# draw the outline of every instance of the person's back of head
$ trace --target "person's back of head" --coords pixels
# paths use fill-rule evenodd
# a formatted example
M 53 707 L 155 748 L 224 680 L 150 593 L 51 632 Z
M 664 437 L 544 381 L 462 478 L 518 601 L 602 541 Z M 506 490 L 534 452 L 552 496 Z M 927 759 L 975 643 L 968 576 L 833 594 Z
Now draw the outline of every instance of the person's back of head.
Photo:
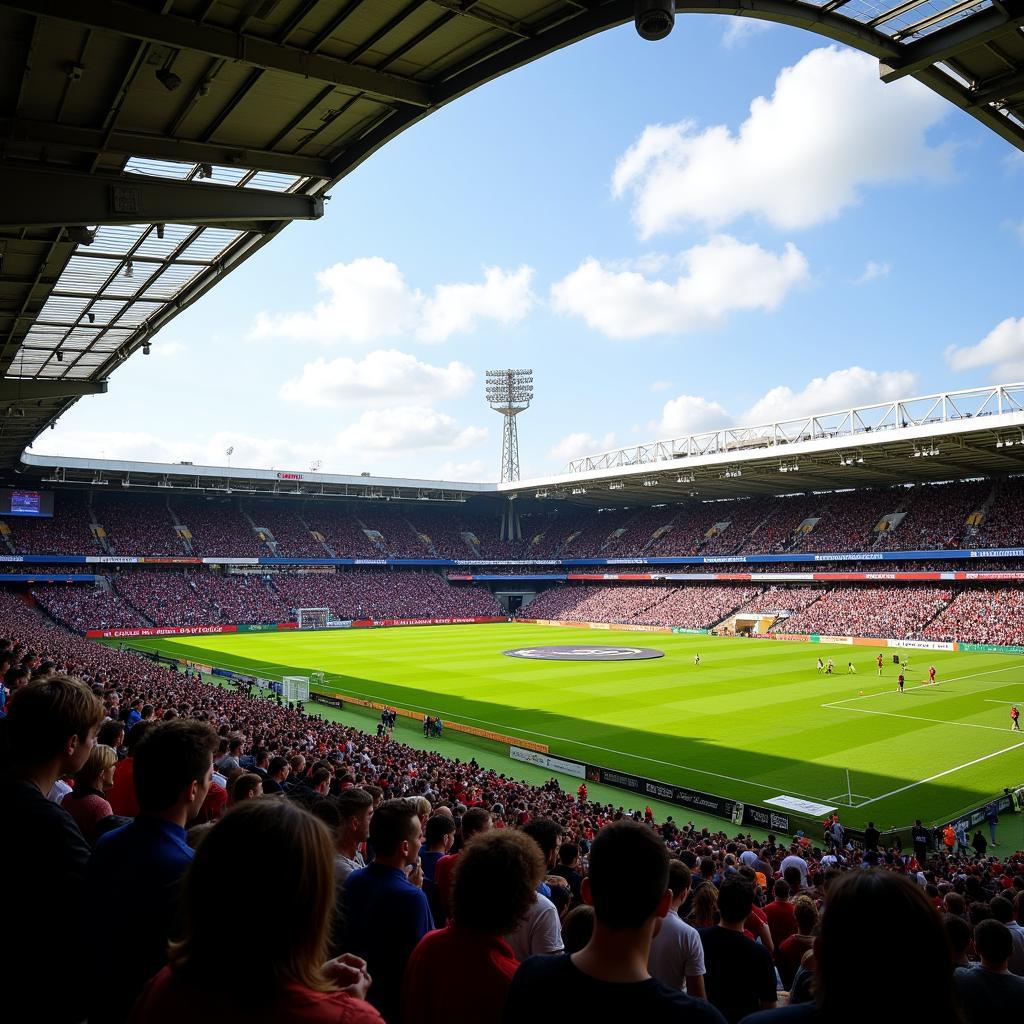
M 104 714 L 103 704 L 85 683 L 66 675 L 54 675 L 32 681 L 15 692 L 9 701 L 5 732 L 4 760 L 17 770 L 59 760 L 61 773 L 77 772 L 89 757 Z
M 288 765 L 287 759 L 282 756 L 273 756 L 270 761 L 267 768 L 268 775 L 272 778 L 277 779 Z
M 352 787 L 339 794 L 335 801 L 343 823 L 352 818 L 360 816 L 372 807 L 373 800 L 369 793 L 360 788 Z
M 1013 938 L 1008 928 L 1001 922 L 991 918 L 982 922 L 975 928 L 974 939 L 976 949 L 982 961 L 982 966 L 988 969 L 999 970 L 1005 969 L 1008 961 L 1013 952 Z
M 550 863 L 553 855 L 556 851 L 562 835 L 562 829 L 557 823 L 550 819 L 538 818 L 527 823 L 522 827 L 522 831 L 537 843 L 546 861 Z
M 570 955 L 583 949 L 590 941 L 593 934 L 595 917 L 593 907 L 583 904 L 572 909 L 566 916 L 562 924 L 561 932 L 565 953 Z
M 237 805 L 212 827 L 200 843 L 185 877 L 182 892 L 183 939 L 171 945 L 171 967 L 202 989 L 230 993 L 241 1002 L 251 1005 L 272 996 L 289 982 L 324 991 L 331 989 L 320 968 L 326 962 L 330 919 L 334 905 L 333 847 L 327 829 L 307 811 L 288 800 L 255 800 Z M 223 941 L 226 921 L 242 937 L 259 936 L 260 968 L 253 971 L 252 948 L 246 941 Z
M 794 902 L 793 910 L 799 933 L 806 936 L 812 934 L 818 923 L 819 916 L 817 908 L 813 900 L 805 895 L 799 895 Z
M 692 875 L 685 863 L 677 859 L 672 859 L 669 863 L 668 888 L 672 891 L 673 900 L 677 899 L 690 888 L 692 881 Z
M 141 813 L 159 814 L 168 811 L 181 801 L 190 802 L 196 800 L 200 791 L 205 796 L 211 775 L 212 759 L 217 743 L 216 735 L 209 724 L 192 719 L 175 719 L 153 725 L 140 741 L 134 755 L 133 781 Z M 194 783 L 197 788 L 189 798 Z
M 591 850 L 589 875 L 585 881 L 585 899 L 593 906 L 597 924 L 612 930 L 638 929 L 655 916 L 664 917 L 672 898 L 668 891 L 669 857 L 663 840 L 649 828 L 630 820 L 624 820 L 605 826 L 596 836 Z
M 462 816 L 461 823 L 462 843 L 466 843 L 476 834 L 487 831 L 490 827 L 492 818 L 489 811 L 481 807 L 468 808 Z
M 579 845 L 574 842 L 563 842 L 559 848 L 559 853 L 558 857 L 560 865 L 567 868 L 572 868 L 578 860 L 580 855 Z
M 444 814 L 436 814 L 427 819 L 424 830 L 426 846 L 433 846 L 443 844 L 448 835 L 454 836 L 456 827 L 453 819 Z
M 1012 922 L 1014 915 L 1014 908 L 1012 903 L 1007 899 L 1001 896 L 997 896 L 990 901 L 989 906 L 991 917 L 995 920 L 1005 924 Z
M 909 879 L 884 870 L 865 870 L 847 873 L 832 887 L 821 923 L 819 940 L 815 945 L 815 972 L 817 1000 L 824 1019 L 835 1021 L 864 1021 L 878 1016 L 880 1006 L 884 1006 L 886 1020 L 928 1019 L 929 1024 L 953 1024 L 958 1021 L 952 990 L 952 951 L 938 911 L 930 903 L 921 888 Z
M 125 740 L 125 744 L 129 755 L 133 757 L 138 746 L 146 735 L 156 724 L 152 721 L 140 721 L 128 729 Z
M 737 875 L 726 877 L 719 888 L 718 899 L 718 908 L 723 924 L 728 925 L 734 925 L 744 922 L 749 915 L 753 906 L 754 896 L 753 888 L 748 882 Z
M 780 879 L 775 882 L 773 890 L 776 902 L 785 902 L 790 897 L 790 886 L 784 879 Z
M 950 913 L 945 913 L 942 919 L 945 932 L 954 956 L 954 961 L 959 962 L 966 959 L 968 951 L 973 940 L 973 928 L 963 917 Z
M 373 814 L 370 824 L 370 841 L 379 860 L 395 858 L 401 853 L 402 843 L 411 843 L 421 832 L 421 823 L 414 805 L 405 799 L 392 799 L 382 803 Z
M 508 935 L 533 904 L 536 888 L 543 876 L 545 864 L 536 842 L 521 832 L 513 830 L 495 830 L 477 836 L 459 857 L 454 871 L 451 901 L 451 916 L 457 925 L 492 935 Z

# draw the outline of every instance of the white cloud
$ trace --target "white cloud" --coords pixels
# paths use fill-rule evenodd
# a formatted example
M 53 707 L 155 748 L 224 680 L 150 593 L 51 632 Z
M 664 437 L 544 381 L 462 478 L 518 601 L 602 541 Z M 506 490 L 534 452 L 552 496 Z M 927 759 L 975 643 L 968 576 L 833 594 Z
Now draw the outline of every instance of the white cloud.
M 608 433 L 601 439 L 584 432 L 569 433 L 555 444 L 549 451 L 549 458 L 559 462 L 567 462 L 585 455 L 592 455 L 612 448 L 615 444 L 615 433 Z
M 722 35 L 722 46 L 727 49 L 733 49 L 741 46 L 749 39 L 762 34 L 773 27 L 771 22 L 761 20 L 749 17 L 727 17 L 727 23 Z
M 833 372 L 824 377 L 814 378 L 798 393 L 785 385 L 771 389 L 742 416 L 742 422 L 751 425 L 788 419 L 813 413 L 828 413 L 861 404 L 878 403 L 911 396 L 917 383 L 917 375 L 909 371 L 874 371 L 855 366 Z
M 275 468 L 302 471 L 318 460 L 322 472 L 353 473 L 374 469 L 373 463 L 405 461 L 406 475 L 429 476 L 431 472 L 421 466 L 425 452 L 452 452 L 469 448 L 487 439 L 487 429 L 461 425 L 452 417 L 427 407 L 403 406 L 368 412 L 333 436 L 325 435 L 299 441 L 284 437 L 259 436 L 223 431 L 202 437 L 168 440 L 163 436 L 131 431 L 93 431 L 57 430 L 40 438 L 33 452 L 71 456 L 172 463 L 184 460 L 198 464 L 224 466 L 228 460 L 226 449 L 232 446 L 231 465 L 237 468 Z
M 860 284 L 864 284 L 888 276 L 892 269 L 889 263 L 870 260 L 865 264 L 864 270 L 861 275 L 856 279 L 855 283 Z
M 816 49 L 779 74 L 772 97 L 758 97 L 751 103 L 749 115 L 735 134 L 724 124 L 701 129 L 693 121 L 648 126 L 620 160 L 612 177 L 615 196 L 633 195 L 633 217 L 643 238 L 692 223 L 718 228 L 744 216 L 755 215 L 783 229 L 804 228 L 833 218 L 858 200 L 863 186 L 940 177 L 949 173 L 950 148 L 929 146 L 925 134 L 951 109 L 944 100 L 910 77 L 886 86 L 878 80 L 877 60 L 861 53 L 833 46 Z
M 974 346 L 959 347 L 952 345 L 947 348 L 945 354 L 947 362 L 953 370 L 960 371 L 988 366 L 994 367 L 993 377 L 1005 382 L 1024 380 L 1024 317 L 1003 319 L 987 336 Z
M 431 296 L 409 286 L 397 265 L 379 257 L 370 257 L 336 264 L 315 275 L 319 289 L 327 296 L 310 310 L 279 314 L 257 313 L 249 336 L 256 339 L 278 338 L 329 345 L 340 343 L 368 343 L 382 338 L 410 335 L 427 342 L 439 342 L 457 333 L 469 333 L 478 327 L 481 321 L 490 320 L 507 326 L 522 320 L 533 306 L 532 268 L 524 266 L 512 271 L 486 266 L 482 282 L 437 285 Z
M 733 418 L 720 404 L 698 396 L 681 395 L 666 403 L 657 427 L 662 434 L 681 435 L 722 428 L 731 425 Z
M 354 401 L 377 399 L 412 401 L 418 400 L 427 401 L 456 397 L 467 393 L 474 380 L 473 371 L 463 363 L 452 361 L 446 367 L 434 366 L 417 360 L 413 355 L 393 350 L 377 350 L 358 360 L 348 357 L 341 357 L 331 360 L 319 358 L 304 366 L 299 376 L 285 382 L 281 388 L 281 396 L 286 400 L 314 407 L 331 407 Z
M 480 482 L 490 482 L 496 480 L 498 475 L 497 471 L 488 468 L 482 459 L 476 459 L 465 461 L 458 461 L 448 460 L 441 463 L 437 471 L 440 479 L 445 480 Z
M 637 272 L 613 272 L 591 257 L 587 259 L 574 271 L 551 287 L 554 309 L 581 317 L 593 328 L 615 338 L 637 338 L 658 334 L 681 333 L 720 325 L 731 311 L 751 309 L 775 310 L 791 288 L 808 277 L 808 264 L 802 253 L 790 242 L 781 253 L 772 253 L 755 244 L 744 244 L 728 236 L 714 236 L 706 243 L 692 248 L 679 256 L 685 271 L 673 281 L 651 280 Z
M 671 389 L 672 386 L 672 382 L 667 380 L 655 380 L 650 386 L 651 391 L 656 392 L 662 392 Z

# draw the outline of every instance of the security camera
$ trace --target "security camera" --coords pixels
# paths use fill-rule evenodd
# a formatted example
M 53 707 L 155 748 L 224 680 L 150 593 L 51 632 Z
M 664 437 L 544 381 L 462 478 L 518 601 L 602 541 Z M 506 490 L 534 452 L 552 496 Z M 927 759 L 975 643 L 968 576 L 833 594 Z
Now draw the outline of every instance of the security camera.
M 672 30 L 674 23 L 674 0 L 634 0 L 634 19 L 637 32 L 644 39 L 650 41 L 657 41 L 666 38 Z

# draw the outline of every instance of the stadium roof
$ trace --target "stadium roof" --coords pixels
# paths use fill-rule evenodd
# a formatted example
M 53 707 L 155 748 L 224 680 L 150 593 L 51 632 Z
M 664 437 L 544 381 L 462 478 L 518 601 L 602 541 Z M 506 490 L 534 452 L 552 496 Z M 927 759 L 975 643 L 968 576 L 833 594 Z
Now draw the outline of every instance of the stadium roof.
M 320 217 L 325 192 L 397 133 L 474 87 L 575 41 L 633 19 L 632 0 L 0 0 L 0 269 L 0 468 L 13 468 L 25 446 L 79 397 L 104 392 L 111 371 L 150 342 L 163 326 L 292 221 Z M 816 3 L 787 0 L 676 3 L 679 12 L 741 15 L 801 27 L 875 55 L 885 82 L 912 75 L 1024 150 L 1024 0 L 828 0 Z
M 262 470 L 25 455 L 20 475 L 34 486 L 169 489 L 210 495 L 275 496 L 312 499 L 462 502 L 472 498 L 515 498 L 521 506 L 541 507 L 553 501 L 597 507 L 608 507 L 866 487 L 1024 473 L 1024 385 L 1020 383 L 926 396 L 753 427 L 735 427 L 613 451 L 575 461 L 566 473 L 503 484 L 452 482 L 292 471 Z

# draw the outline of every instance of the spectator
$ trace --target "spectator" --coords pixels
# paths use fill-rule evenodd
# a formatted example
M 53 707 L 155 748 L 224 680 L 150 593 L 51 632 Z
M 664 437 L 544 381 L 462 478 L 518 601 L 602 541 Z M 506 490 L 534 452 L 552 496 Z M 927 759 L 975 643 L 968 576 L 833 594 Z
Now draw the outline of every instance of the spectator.
M 62 802 L 62 807 L 72 816 L 90 845 L 94 845 L 99 835 L 98 828 L 99 823 L 114 813 L 104 794 L 113 784 L 117 762 L 116 751 L 111 747 L 97 743 L 93 748 L 86 763 L 75 776 L 75 787 Z
M 1013 952 L 1013 940 L 1007 927 L 999 921 L 989 919 L 978 924 L 974 932 L 974 943 L 981 960 L 980 964 L 969 970 L 957 971 L 953 980 L 957 1001 L 967 1024 L 1015 1024 L 1020 1021 L 1024 1002 L 1024 979 L 1009 972 L 1008 961 Z
M 546 866 L 535 842 L 522 833 L 507 829 L 480 835 L 459 858 L 453 881 L 451 922 L 447 928 L 430 932 L 414 950 L 406 970 L 402 992 L 403 1024 L 489 1024 L 501 1017 L 509 984 L 520 963 L 501 936 L 514 930 L 519 919 L 529 911 Z M 460 978 L 457 1010 L 450 1003 L 451 977 Z
M 774 883 L 774 899 L 763 908 L 768 922 L 774 946 L 777 950 L 787 938 L 796 933 L 797 929 L 793 903 L 790 899 L 790 887 L 784 879 L 780 879 Z
M 574 903 L 579 903 L 581 899 L 581 892 L 582 876 L 579 871 L 580 861 L 580 848 L 577 842 L 564 842 L 559 846 L 558 857 L 559 863 L 552 869 L 552 873 L 566 880 L 572 893 Z
M 797 971 L 803 960 L 804 955 L 812 948 L 814 933 L 818 923 L 818 912 L 813 900 L 805 895 L 798 896 L 793 906 L 796 932 L 788 936 L 779 946 L 775 961 L 783 987 L 786 991 L 791 988 Z
M 560 917 L 555 905 L 551 899 L 551 891 L 546 882 L 539 887 L 532 905 L 519 920 L 515 930 L 506 936 L 506 940 L 518 960 L 522 962 L 534 955 L 551 955 L 562 952 Z M 561 841 L 561 829 L 553 820 L 540 818 L 523 825 L 523 831 L 538 845 L 545 863 L 546 872 L 551 870 Z M 558 875 L 553 877 L 568 890 L 568 883 Z
M 344 887 L 344 946 L 366 961 L 375 983 L 368 997 L 389 1024 L 399 1021 L 402 978 L 410 955 L 418 943 L 434 926 L 427 900 L 421 889 L 422 875 L 419 865 L 419 853 L 423 840 L 422 825 L 413 805 L 405 800 L 388 800 L 374 812 L 370 822 L 370 842 L 376 855 L 372 864 L 349 875 Z
M 439 859 L 435 868 L 435 882 L 437 886 L 439 902 L 446 915 L 450 910 L 450 898 L 452 878 L 460 850 Z M 492 815 L 485 808 L 474 807 L 466 810 L 461 819 L 461 837 L 463 847 L 478 833 L 489 831 L 492 826 Z
M 79 1022 L 85 1015 L 84 978 L 79 975 L 88 924 L 80 905 L 89 847 L 72 816 L 45 797 L 59 777 L 80 771 L 89 759 L 103 715 L 103 705 L 83 682 L 60 674 L 29 683 L 12 696 L 7 718 L 3 720 L 4 756 L 0 798 L 4 811 L 5 837 L 3 847 L 8 873 L 3 912 L 9 931 L 4 958 L 4 1000 L 9 1009 L 28 1013 L 33 1019 L 61 1024 Z M 65 976 L 54 985 L 53 965 L 59 964 Z
M 704 948 L 706 975 L 705 980 L 708 998 L 731 1024 L 758 1009 L 769 1009 L 777 1003 L 775 972 L 770 954 L 765 948 L 751 940 L 743 930 L 753 904 L 753 889 L 746 881 L 736 876 L 729 876 L 723 880 L 718 893 L 719 926 L 700 929 L 700 937 Z
M 285 757 L 279 755 L 271 758 L 268 764 L 267 777 L 264 781 L 264 795 L 280 795 L 284 793 L 284 785 L 291 772 L 291 765 Z
M 592 847 L 589 874 L 582 885 L 583 899 L 594 907 L 594 930 L 589 944 L 576 954 L 553 957 L 536 957 L 521 965 L 513 980 L 503 1018 L 509 1024 L 529 1020 L 535 1024 L 564 1024 L 566 1020 L 631 1018 L 648 1022 L 671 1021 L 683 1023 L 721 1024 L 721 1015 L 705 1002 L 664 986 L 647 972 L 651 941 L 673 898 L 668 888 L 669 858 L 662 840 L 642 824 L 623 820 L 607 826 L 599 832 Z
M 672 902 L 659 930 L 652 941 L 648 966 L 651 975 L 670 989 L 684 991 L 697 998 L 706 998 L 704 979 L 705 970 L 703 948 L 698 931 L 682 920 L 679 912 L 689 893 L 691 882 L 691 872 L 681 860 L 670 860 L 668 888 L 672 891 Z
M 325 827 L 291 801 L 252 801 L 234 808 L 205 836 L 186 875 L 182 894 L 183 926 L 181 939 L 171 944 L 170 961 L 147 985 L 130 1016 L 133 1024 L 275 1024 L 302 1020 L 303 1024 L 382 1024 L 381 1017 L 363 998 L 370 980 L 360 959 L 348 956 L 326 960 L 333 880 L 331 843 Z M 246 941 L 225 941 L 226 921 L 237 937 L 259 937 L 259 961 L 254 963 L 252 946 Z
M 113 784 L 105 793 L 114 814 L 127 817 L 135 817 L 139 812 L 139 806 L 134 783 L 134 774 L 135 750 L 146 734 L 152 727 L 152 722 L 140 722 L 128 729 L 126 740 L 127 756 L 119 761 Z
M 186 840 L 185 826 L 203 805 L 212 779 L 212 760 L 217 738 L 210 725 L 195 720 L 177 719 L 152 726 L 136 747 L 134 781 L 140 812 L 132 822 L 104 835 L 98 841 L 87 873 L 86 890 L 90 914 L 98 920 L 111 893 L 125 893 L 119 926 L 101 943 L 91 945 L 95 976 L 101 977 L 108 964 L 117 964 L 117 983 L 95 987 L 89 1018 L 90 1024 L 117 1024 L 125 1019 L 143 984 L 165 964 L 167 943 L 175 931 L 179 883 L 194 855 Z

